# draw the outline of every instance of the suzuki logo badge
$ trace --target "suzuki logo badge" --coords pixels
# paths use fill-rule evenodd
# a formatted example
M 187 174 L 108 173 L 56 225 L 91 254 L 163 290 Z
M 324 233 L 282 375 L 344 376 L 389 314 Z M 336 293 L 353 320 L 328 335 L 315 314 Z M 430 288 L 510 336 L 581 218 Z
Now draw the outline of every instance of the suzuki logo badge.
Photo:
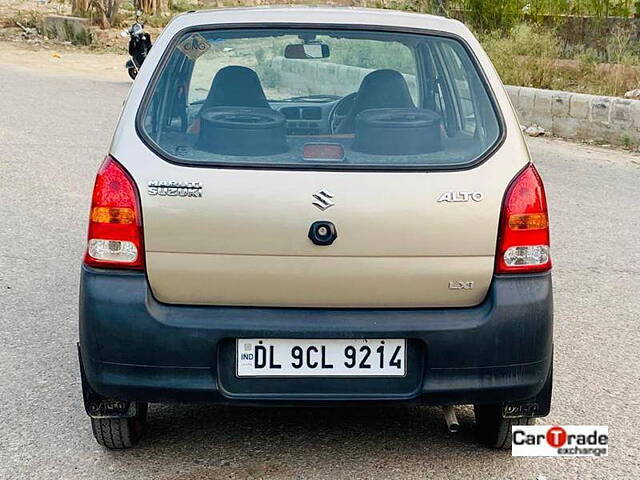
M 334 195 L 325 189 L 323 189 L 318 192 L 312 195 L 315 200 L 311 203 L 321 210 L 324 211 L 336 204 L 332 200 L 334 197 Z

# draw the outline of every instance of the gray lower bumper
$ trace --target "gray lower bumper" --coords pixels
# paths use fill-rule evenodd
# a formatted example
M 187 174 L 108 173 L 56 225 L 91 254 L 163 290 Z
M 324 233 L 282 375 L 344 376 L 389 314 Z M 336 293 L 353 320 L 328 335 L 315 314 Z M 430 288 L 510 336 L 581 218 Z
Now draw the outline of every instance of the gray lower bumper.
M 219 307 L 166 305 L 157 302 L 150 293 L 143 273 L 100 270 L 83 267 L 80 297 L 80 349 L 87 383 L 99 394 L 110 398 L 145 401 L 205 401 L 215 403 L 331 402 L 336 401 L 414 401 L 431 404 L 456 404 L 510 402 L 533 398 L 543 387 L 551 365 L 553 318 L 551 273 L 495 277 L 486 300 L 474 308 L 384 310 Z M 408 375 L 401 379 L 344 379 L 328 378 L 258 379 L 236 378 L 234 340 L 242 337 L 328 338 L 408 338 Z

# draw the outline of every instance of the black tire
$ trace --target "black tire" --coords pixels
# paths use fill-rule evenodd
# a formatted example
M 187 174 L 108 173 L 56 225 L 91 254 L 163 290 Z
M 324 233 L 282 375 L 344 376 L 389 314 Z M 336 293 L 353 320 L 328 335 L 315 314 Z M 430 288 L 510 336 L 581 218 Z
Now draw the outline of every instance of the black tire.
M 137 416 L 130 418 L 96 419 L 90 418 L 94 437 L 99 444 L 108 449 L 119 450 L 131 448 L 137 444 L 145 431 L 147 420 L 147 403 L 138 403 L 137 408 Z
M 286 135 L 286 118 L 280 112 L 267 108 L 239 107 L 210 107 L 201 113 L 200 135 L 197 148 L 208 152 L 225 155 L 246 156 L 256 156 L 282 154 L 288 150 Z
M 355 139 L 352 149 L 359 152 L 377 155 L 416 155 L 437 152 L 443 149 L 441 133 L 441 118 L 439 114 L 429 110 L 413 108 L 403 109 L 374 109 L 362 111 L 356 118 Z
M 136 68 L 134 67 L 132 68 L 128 68 L 128 70 L 127 70 L 129 75 L 132 80 L 135 80 L 136 77 L 138 72 Z
M 476 422 L 476 429 L 479 440 L 483 445 L 496 449 L 510 449 L 512 444 L 512 436 L 511 427 L 515 425 L 532 425 L 536 423 L 536 418 L 504 418 L 502 415 L 502 409 L 501 405 L 474 405 L 474 409 Z

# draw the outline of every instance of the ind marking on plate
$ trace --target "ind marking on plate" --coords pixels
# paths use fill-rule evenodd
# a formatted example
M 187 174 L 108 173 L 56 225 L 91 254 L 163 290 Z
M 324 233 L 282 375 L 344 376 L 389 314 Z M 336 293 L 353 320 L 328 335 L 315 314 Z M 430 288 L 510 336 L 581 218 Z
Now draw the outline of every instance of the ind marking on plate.
M 186 38 L 178 44 L 178 49 L 185 55 L 194 61 L 208 51 L 212 47 L 209 43 L 203 36 L 198 33 L 194 33 Z

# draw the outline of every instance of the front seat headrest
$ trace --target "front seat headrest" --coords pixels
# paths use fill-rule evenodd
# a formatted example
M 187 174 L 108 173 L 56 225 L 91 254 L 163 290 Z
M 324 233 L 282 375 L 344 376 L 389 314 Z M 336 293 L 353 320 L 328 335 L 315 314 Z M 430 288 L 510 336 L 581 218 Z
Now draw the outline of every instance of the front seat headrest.
M 353 107 L 343 122 L 339 129 L 341 133 L 352 133 L 355 129 L 355 117 L 363 111 L 372 109 L 389 108 L 415 108 L 407 83 L 403 75 L 399 71 L 388 69 L 380 69 L 372 72 L 366 75 L 362 81 L 357 94 Z
M 258 76 L 255 71 L 249 68 L 241 66 L 228 66 L 219 70 L 214 77 L 207 97 L 202 108 L 202 112 L 208 107 L 225 106 L 251 107 L 262 108 L 270 108 L 269 104 Z

